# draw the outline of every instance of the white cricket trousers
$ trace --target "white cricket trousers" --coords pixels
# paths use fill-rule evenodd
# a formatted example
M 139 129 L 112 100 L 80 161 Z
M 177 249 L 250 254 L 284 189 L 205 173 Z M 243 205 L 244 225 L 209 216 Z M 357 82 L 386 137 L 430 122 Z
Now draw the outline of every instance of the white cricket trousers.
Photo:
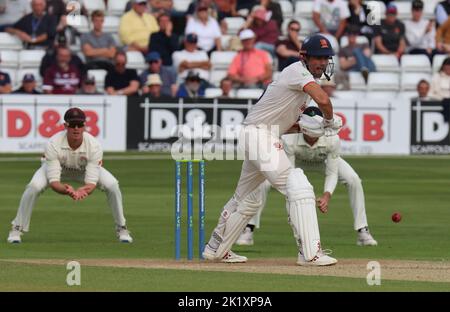
M 16 217 L 12 222 L 12 226 L 20 226 L 23 232 L 28 232 L 33 208 L 39 195 L 45 191 L 49 184 L 46 175 L 46 164 L 43 164 L 35 173 L 22 196 Z M 117 179 L 108 171 L 101 167 L 100 170 L 99 180 L 97 184 L 97 188 L 105 192 L 107 197 L 108 204 L 112 210 L 113 217 L 117 226 L 126 226 L 126 221 L 123 212 L 122 196 Z M 74 181 L 84 183 L 84 174 L 72 173 L 61 175 L 61 181 Z
M 365 205 L 365 198 L 361 180 L 355 171 L 344 159 L 340 158 L 338 164 L 338 181 L 344 185 L 347 189 L 354 220 L 353 226 L 355 230 L 368 226 Z M 260 192 L 254 191 L 260 199 L 261 206 L 256 215 L 250 220 L 249 224 L 254 225 L 258 229 L 260 226 L 260 222 L 261 214 L 265 206 L 267 195 L 270 190 L 270 185 L 268 181 L 264 181 L 258 188 Z

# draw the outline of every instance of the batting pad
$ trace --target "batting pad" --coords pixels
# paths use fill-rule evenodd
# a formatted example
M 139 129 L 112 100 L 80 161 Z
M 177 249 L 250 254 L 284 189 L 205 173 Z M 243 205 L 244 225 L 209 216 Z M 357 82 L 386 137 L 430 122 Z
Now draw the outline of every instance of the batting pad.
M 302 252 L 307 261 L 312 260 L 320 249 L 320 236 L 314 199 L 302 199 L 294 201 L 289 201 L 289 215 L 291 224 L 294 228 L 294 234 L 300 235 Z
M 224 233 L 223 234 L 223 241 L 219 246 L 216 252 L 216 258 L 222 259 L 225 255 L 230 249 L 244 229 L 253 215 L 244 215 L 238 212 L 233 212 L 227 220 Z

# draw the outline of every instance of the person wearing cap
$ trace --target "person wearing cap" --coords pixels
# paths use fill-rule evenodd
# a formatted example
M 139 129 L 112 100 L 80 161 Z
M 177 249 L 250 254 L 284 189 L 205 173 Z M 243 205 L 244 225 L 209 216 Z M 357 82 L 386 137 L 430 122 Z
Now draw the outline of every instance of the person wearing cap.
M 345 29 L 347 25 L 347 20 L 350 16 L 350 12 L 347 3 L 342 0 L 315 0 L 313 10 L 313 20 L 318 29 L 320 33 L 326 34 L 330 34 L 334 36 L 339 40 L 344 33 Z
M 408 20 L 404 21 L 405 29 L 405 35 L 408 45 L 407 50 L 409 54 L 424 54 L 429 57 L 431 62 L 435 53 L 436 43 L 435 38 L 436 34 L 435 29 L 435 24 L 433 20 L 428 20 L 423 17 L 423 12 L 424 4 L 422 0 L 414 0 L 412 3 L 412 20 Z
M 21 87 L 13 92 L 15 94 L 41 94 L 41 92 L 37 91 L 36 88 L 36 80 L 34 75 L 30 73 L 26 74 L 25 74 L 22 80 L 22 83 Z
M 56 62 L 45 70 L 43 81 L 43 88 L 44 93 L 49 94 L 75 94 L 80 86 L 81 82 L 82 75 L 79 69 L 70 62 L 71 58 L 71 54 L 70 50 L 66 47 L 61 47 L 57 48 Z
M 112 95 L 124 95 L 128 96 L 132 95 L 136 95 L 139 89 L 139 78 L 135 69 L 126 68 L 127 62 L 127 56 L 125 52 L 120 51 L 116 53 L 114 61 L 114 70 L 108 73 L 105 78 L 105 85 L 104 87 L 107 94 Z
M 339 55 L 339 59 L 340 69 L 345 72 L 348 71 L 353 71 L 360 72 L 367 83 L 368 77 L 370 72 L 376 71 L 375 65 L 371 59 L 372 51 L 368 44 L 358 44 L 357 40 L 359 33 L 359 27 L 354 25 L 349 25 L 347 31 L 348 45 L 340 48 Z
M 299 51 L 301 47 L 301 42 L 299 38 L 299 35 L 301 28 L 300 22 L 296 20 L 291 20 L 287 26 L 287 38 L 282 40 L 278 40 L 276 44 L 276 54 L 278 58 L 278 71 L 282 71 L 284 68 L 293 63 L 299 61 Z
M 260 0 L 256 1 L 258 2 L 252 9 L 259 5 L 260 6 L 264 7 L 270 16 L 270 20 L 271 20 L 275 21 L 279 30 L 282 28 L 283 20 L 283 15 L 280 3 L 270 0 Z
M 17 21 L 30 12 L 31 8 L 28 0 L 0 0 L 0 32 L 3 32 L 7 27 L 11 27 Z
M 197 6 L 195 14 L 190 18 L 188 20 L 185 30 L 185 34 L 189 34 L 193 33 L 197 34 L 198 39 L 197 46 L 201 49 L 209 54 L 214 50 L 222 50 L 221 43 L 221 32 L 219 24 L 217 20 L 209 15 L 208 10 L 208 6 L 201 4 Z
M 175 96 L 177 88 L 177 76 L 175 71 L 166 67 L 162 66 L 162 60 L 160 54 L 157 52 L 151 52 L 146 56 L 146 60 L 148 64 L 148 68 L 141 73 L 140 77 L 140 84 L 145 93 L 147 93 L 146 86 L 147 86 L 148 76 L 151 74 L 158 74 L 162 82 L 161 89 L 162 87 L 162 94 L 165 96 L 171 97 Z
M 375 53 L 380 54 L 388 54 L 395 55 L 399 60 L 405 52 L 406 46 L 405 31 L 405 27 L 403 23 L 397 19 L 397 7 L 392 3 L 387 6 L 386 11 L 386 18 L 381 20 L 381 25 L 374 26 L 374 31 Z
M 31 3 L 32 12 L 26 15 L 16 22 L 12 27 L 6 28 L 6 32 L 16 36 L 23 42 L 28 49 L 35 49 L 46 48 L 50 46 L 53 39 L 55 37 L 57 24 L 56 17 L 51 15 L 46 14 L 46 0 L 32 0 Z
M 154 16 L 147 12 L 147 0 L 133 0 L 133 4 L 132 9 L 121 17 L 119 29 L 119 34 L 121 42 L 126 45 L 128 50 L 132 50 L 139 51 L 145 54 L 148 53 L 149 39 L 152 33 L 159 31 L 159 27 Z
M 156 74 L 149 74 L 146 81 L 144 86 L 142 89 L 142 95 L 144 96 L 148 96 L 151 98 L 155 99 L 159 99 L 163 96 L 166 96 L 162 94 L 162 87 L 163 83 L 160 77 L 160 75 Z
M 88 33 L 84 33 L 81 37 L 81 43 L 82 51 L 86 58 L 86 70 L 93 69 L 104 69 L 110 72 L 113 68 L 113 60 L 116 53 L 116 45 L 111 34 L 103 32 L 104 14 L 101 10 L 94 10 L 91 15 L 91 19 L 93 27 L 92 31 Z
M 16 218 L 12 222 L 12 228 L 7 239 L 8 243 L 21 243 L 21 236 L 29 230 L 32 211 L 39 196 L 48 187 L 57 193 L 71 198 L 76 201 L 84 200 L 98 188 L 106 193 L 107 200 L 112 212 L 116 227 L 116 233 L 119 241 L 129 243 L 133 241 L 127 228 L 123 212 L 122 196 L 117 179 L 108 171 L 102 167 L 103 150 L 97 139 L 86 131 L 86 114 L 79 108 L 74 107 L 66 111 L 64 115 L 64 125 L 61 125 L 61 131 L 51 137 L 47 143 L 41 167 L 36 171 L 21 198 Z M 85 183 L 84 185 L 76 189 L 69 182 Z
M 272 76 L 272 63 L 268 52 L 255 48 L 255 35 L 253 31 L 249 29 L 245 29 L 240 32 L 239 36 L 244 49 L 238 52 L 233 59 L 228 69 L 228 76 L 237 87 L 246 88 L 263 88 L 270 83 Z
M 301 60 L 290 65 L 283 70 L 275 81 L 269 84 L 262 95 L 246 116 L 239 136 L 238 147 L 244 157 L 240 178 L 233 196 L 224 206 L 220 214 L 219 219 L 203 252 L 203 257 L 210 261 L 235 262 L 247 262 L 247 257 L 232 252 L 231 248 L 250 220 L 258 211 L 258 205 L 253 204 L 247 205 L 247 197 L 251 195 L 258 196 L 258 186 L 266 180 L 285 197 L 288 216 L 298 250 L 296 264 L 304 266 L 325 266 L 334 264 L 338 261 L 322 250 L 316 210 L 316 200 L 314 189 L 301 169 L 293 166 L 283 148 L 281 136 L 290 132 L 295 133 L 302 131 L 299 122 L 303 118 L 302 114 L 312 99 L 316 102 L 323 116 L 320 120 L 314 119 L 315 129 L 320 129 L 318 135 L 325 135 L 327 140 L 339 140 L 337 134 L 342 125 L 342 120 L 334 114 L 331 100 L 317 82 L 323 76 L 330 80 L 333 73 L 333 65 L 330 61 L 334 55 L 330 41 L 322 35 L 314 35 L 305 39 L 300 50 Z
M 189 71 L 193 71 L 199 74 L 200 78 L 205 81 L 209 81 L 209 71 L 211 67 L 211 63 L 207 54 L 206 51 L 200 50 L 197 48 L 198 36 L 193 33 L 185 35 L 184 42 L 184 49 L 180 51 L 175 51 L 172 56 L 173 61 L 173 65 L 178 73 L 178 78 L 181 82 L 185 79 Z
M 102 95 L 103 93 L 97 90 L 96 81 L 94 76 L 86 76 L 83 80 L 81 84 L 81 88 L 77 91 L 77 94 L 84 95 Z
M 9 74 L 0 70 L 0 94 L 6 94 L 11 93 L 12 90 L 12 86 L 11 81 Z M 1 63 L 1 52 L 0 54 L 0 65 Z
M 255 34 L 255 47 L 258 49 L 264 50 L 268 52 L 273 56 L 275 56 L 275 45 L 277 41 L 280 34 L 280 31 L 277 24 L 274 20 L 269 19 L 271 13 L 266 10 L 264 6 L 256 6 L 252 8 L 252 12 L 247 19 L 246 23 L 243 28 L 252 30 Z
M 159 27 L 159 31 L 151 34 L 148 48 L 150 52 L 158 52 L 162 59 L 162 66 L 173 68 L 172 54 L 179 49 L 179 36 L 173 32 L 173 24 L 171 18 L 167 13 L 164 13 L 159 15 L 157 19 Z
M 187 98 L 195 98 L 204 97 L 205 93 L 205 88 L 202 84 L 201 78 L 200 78 L 199 74 L 193 71 L 189 71 L 188 74 L 185 79 L 185 82 L 181 84 L 180 85 L 177 92 L 176 97 Z

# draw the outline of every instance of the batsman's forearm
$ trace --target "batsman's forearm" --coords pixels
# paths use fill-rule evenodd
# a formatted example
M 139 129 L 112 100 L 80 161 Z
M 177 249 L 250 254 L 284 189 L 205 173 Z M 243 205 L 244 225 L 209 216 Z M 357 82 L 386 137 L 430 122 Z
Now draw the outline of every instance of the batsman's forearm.
M 59 182 L 51 182 L 50 185 L 51 189 L 57 193 L 64 195 L 67 195 L 68 193 L 66 188 L 65 185 L 58 181 Z

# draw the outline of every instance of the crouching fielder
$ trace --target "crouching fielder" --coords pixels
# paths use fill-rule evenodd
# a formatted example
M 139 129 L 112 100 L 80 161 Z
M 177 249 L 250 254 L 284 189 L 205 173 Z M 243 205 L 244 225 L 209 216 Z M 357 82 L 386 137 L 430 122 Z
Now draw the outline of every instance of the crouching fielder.
M 353 226 L 357 233 L 357 245 L 362 246 L 374 246 L 378 244 L 369 232 L 366 214 L 365 205 L 364 192 L 360 178 L 354 170 L 345 160 L 340 157 L 340 141 L 338 136 L 320 136 L 320 129 L 316 130 L 302 127 L 302 133 L 291 134 L 287 134 L 282 137 L 284 148 L 293 166 L 304 168 L 306 172 L 313 171 L 325 171 L 324 193 L 317 201 L 318 207 L 323 213 L 327 213 L 329 201 L 334 191 L 338 181 L 346 186 L 348 192 L 354 220 Z M 242 203 L 244 205 L 253 200 L 255 196 L 259 196 L 256 202 L 261 204 L 257 214 L 251 219 L 236 243 L 238 245 L 253 245 L 253 231 L 255 227 L 259 228 L 261 213 L 265 206 L 267 195 L 270 190 L 270 183 L 265 181 L 258 188 L 256 194 L 252 194 Z M 306 115 L 315 118 L 320 121 L 322 113 L 317 107 L 309 107 L 304 111 L 302 119 L 306 119 Z M 250 203 L 251 206 L 256 203 Z
M 45 151 L 45 160 L 35 173 L 22 196 L 16 218 L 12 222 L 12 229 L 7 240 L 10 243 L 20 243 L 22 234 L 29 231 L 30 221 L 33 208 L 38 197 L 48 186 L 56 192 L 71 197 L 74 201 L 83 200 L 93 192 L 97 187 L 106 193 L 108 203 L 112 211 L 116 227 L 116 234 L 121 242 L 131 243 L 132 239 L 126 227 L 126 221 L 123 214 L 122 197 L 118 182 L 113 175 L 101 166 L 103 153 L 99 142 L 91 135 L 85 131 L 86 115 L 80 108 L 70 108 L 64 116 L 66 130 L 56 134 L 50 138 Z M 69 184 L 64 183 L 60 181 L 74 181 L 85 184 L 76 190 Z
M 286 204 L 294 235 L 299 246 L 298 265 L 334 265 L 337 260 L 325 254 L 321 249 L 319 229 L 317 219 L 314 189 L 300 168 L 293 168 L 281 144 L 280 135 L 287 133 L 295 125 L 312 97 L 324 113 L 323 126 L 330 135 L 341 127 L 334 117 L 331 101 L 315 80 L 325 74 L 328 78 L 332 73 L 332 65 L 329 61 L 334 54 L 329 41 L 321 35 L 314 35 L 305 40 L 300 53 L 301 61 L 292 64 L 284 69 L 276 81 L 272 82 L 244 120 L 244 126 L 239 138 L 239 147 L 244 153 L 244 160 L 238 185 L 233 196 L 224 207 L 218 222 L 203 252 L 204 259 L 225 262 L 246 262 L 247 258 L 231 252 L 231 248 L 251 218 L 257 213 L 260 203 L 241 206 L 241 202 L 263 182 L 267 179 L 272 186 L 286 196 Z

